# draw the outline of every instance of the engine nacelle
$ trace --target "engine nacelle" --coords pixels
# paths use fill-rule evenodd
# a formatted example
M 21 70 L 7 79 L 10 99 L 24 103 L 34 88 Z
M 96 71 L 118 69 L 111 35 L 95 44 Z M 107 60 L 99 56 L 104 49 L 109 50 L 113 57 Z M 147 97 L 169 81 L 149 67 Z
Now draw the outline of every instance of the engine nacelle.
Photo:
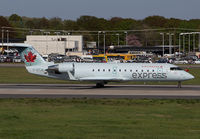
M 73 71 L 73 63 L 60 63 L 58 66 L 58 71 L 60 72 L 64 72 Z

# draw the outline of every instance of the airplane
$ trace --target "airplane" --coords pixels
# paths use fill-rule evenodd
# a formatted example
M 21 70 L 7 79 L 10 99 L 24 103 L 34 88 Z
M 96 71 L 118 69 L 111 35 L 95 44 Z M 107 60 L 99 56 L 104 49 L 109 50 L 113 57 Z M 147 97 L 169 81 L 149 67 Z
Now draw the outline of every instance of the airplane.
M 194 76 L 177 66 L 172 64 L 162 63 L 77 63 L 73 62 L 61 63 L 48 62 L 44 60 L 40 54 L 29 44 L 17 43 L 9 43 L 4 45 L 8 47 L 17 49 L 21 57 L 25 64 L 26 69 L 30 73 L 42 76 L 64 80 L 79 81 L 90 81 L 96 83 L 96 87 L 102 87 L 109 82 L 137 81 L 171 81 L 178 82 L 178 88 L 181 88 L 181 82 L 184 81 L 189 80 L 194 78 Z

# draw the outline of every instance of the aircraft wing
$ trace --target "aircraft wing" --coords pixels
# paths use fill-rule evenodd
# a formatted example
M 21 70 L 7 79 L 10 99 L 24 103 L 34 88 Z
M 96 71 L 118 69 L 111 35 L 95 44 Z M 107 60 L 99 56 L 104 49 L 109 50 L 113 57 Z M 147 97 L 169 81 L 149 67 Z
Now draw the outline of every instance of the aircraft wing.
M 120 81 L 127 80 L 125 78 L 115 77 L 83 77 L 85 78 L 81 78 L 78 80 L 85 81 Z

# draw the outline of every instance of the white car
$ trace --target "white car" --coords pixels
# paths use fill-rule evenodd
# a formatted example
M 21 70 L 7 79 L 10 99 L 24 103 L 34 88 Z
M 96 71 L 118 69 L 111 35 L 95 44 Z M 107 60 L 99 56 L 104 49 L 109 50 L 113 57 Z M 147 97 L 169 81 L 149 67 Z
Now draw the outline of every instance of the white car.
M 188 61 L 186 60 L 178 60 L 173 62 L 175 63 L 173 64 L 188 64 Z
M 200 59 L 199 59 L 195 61 L 194 60 L 194 64 L 200 64 Z

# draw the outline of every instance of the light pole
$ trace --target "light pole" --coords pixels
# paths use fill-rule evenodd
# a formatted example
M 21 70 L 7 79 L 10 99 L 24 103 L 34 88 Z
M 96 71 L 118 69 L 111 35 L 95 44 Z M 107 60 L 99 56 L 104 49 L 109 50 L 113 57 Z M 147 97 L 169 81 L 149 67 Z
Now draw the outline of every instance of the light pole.
M 195 52 L 195 33 L 193 33 L 193 52 Z
M 7 43 L 9 43 L 9 30 L 6 30 L 7 36 Z
M 200 51 L 200 33 L 198 33 L 199 35 L 199 53 Z
M 188 33 L 189 37 L 188 42 L 188 46 L 189 48 L 188 47 L 190 53 L 190 33 Z
M 160 33 L 161 36 L 162 34 L 162 38 L 163 50 L 163 58 L 164 56 L 164 44 L 165 46 L 164 41 L 164 33 Z
M 172 35 L 175 35 L 172 33 L 167 33 L 168 36 L 169 34 L 169 54 L 172 54 Z
M 6 30 L 7 36 L 7 52 L 9 48 L 8 44 L 9 42 L 9 30 Z M 8 56 L 8 53 L 7 54 Z
M 180 55 L 181 43 L 181 36 L 182 34 L 180 32 L 179 37 L 179 57 L 180 59 Z
M 105 33 L 107 32 L 103 31 L 104 35 L 104 57 L 105 55 Z
M 33 33 L 32 29 L 30 32 L 30 35 L 34 34 Z
M 119 45 L 119 33 L 116 34 L 118 38 L 118 47 Z
M 4 37 L 4 30 L 2 26 L 2 51 L 3 49 Z
M 44 32 L 45 35 L 46 33 L 46 56 L 48 53 L 47 54 L 48 51 L 48 46 L 47 39 L 47 35 L 51 33 L 49 32 Z
M 186 34 L 182 33 L 183 37 L 183 53 L 185 53 L 185 35 Z
M 40 30 L 42 36 L 43 34 L 44 36 L 44 30 Z
M 69 50 L 69 44 L 70 46 L 69 39 L 70 32 L 67 32 L 67 47 Z M 73 48 L 72 51 L 74 51 Z
M 99 35 L 101 32 L 102 31 L 98 31 L 98 54 L 99 52 Z
M 56 45 L 57 53 L 59 53 L 58 50 L 58 35 L 61 33 L 59 32 L 54 32 L 57 36 Z
M 127 31 L 123 32 L 125 33 L 125 44 L 127 47 Z

